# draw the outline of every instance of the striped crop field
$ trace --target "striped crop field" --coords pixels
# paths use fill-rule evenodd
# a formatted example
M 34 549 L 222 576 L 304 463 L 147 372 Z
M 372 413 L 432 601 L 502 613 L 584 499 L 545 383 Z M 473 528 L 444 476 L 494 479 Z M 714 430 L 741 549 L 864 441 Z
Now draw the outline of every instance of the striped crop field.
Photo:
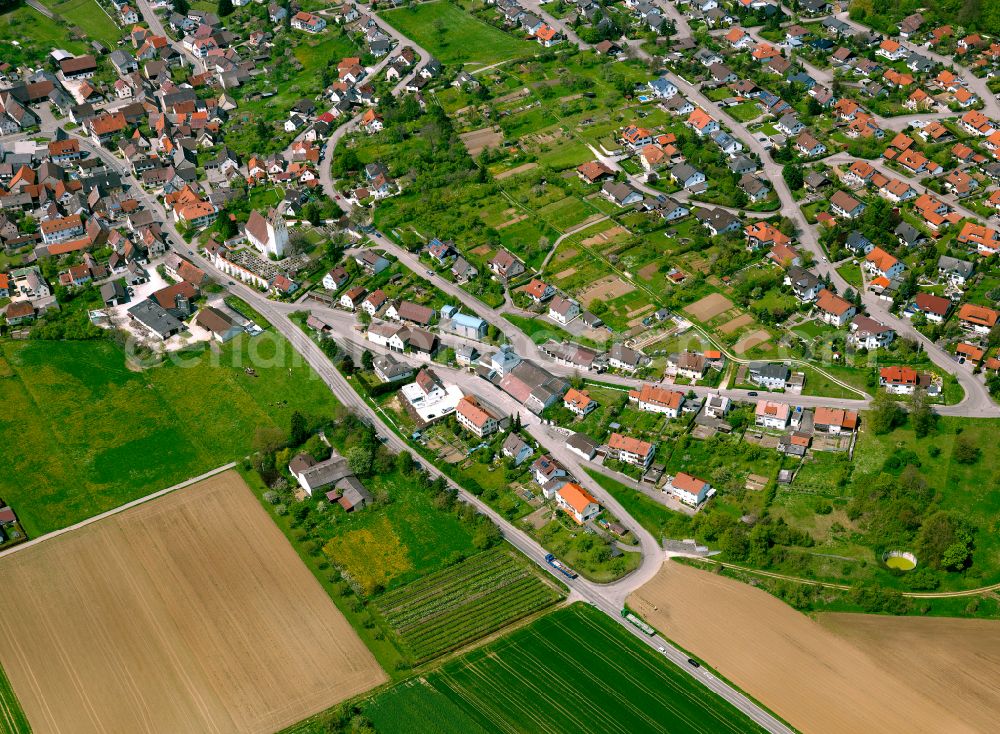
M 378 611 L 396 633 L 413 658 L 414 663 L 422 663 L 483 637 L 556 601 L 561 597 L 560 592 L 525 562 L 506 550 L 478 554 L 456 565 L 431 574 L 382 596 L 377 603 Z
M 549 614 L 519 630 L 443 665 L 437 671 L 400 683 L 363 704 L 362 709 L 381 734 L 414 734 L 432 731 L 441 734 L 503 734 L 535 732 L 550 734 L 633 734 L 637 732 L 669 734 L 756 734 L 763 731 L 745 716 L 621 627 L 617 622 L 586 605 L 578 604 Z

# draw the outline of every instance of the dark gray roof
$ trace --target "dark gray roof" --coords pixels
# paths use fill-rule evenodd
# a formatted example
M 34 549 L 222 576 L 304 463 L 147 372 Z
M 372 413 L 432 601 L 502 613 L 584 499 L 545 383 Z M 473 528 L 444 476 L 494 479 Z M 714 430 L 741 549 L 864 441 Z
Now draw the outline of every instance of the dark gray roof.
M 128 312 L 131 316 L 147 327 L 163 337 L 179 332 L 183 327 L 183 323 L 152 300 L 145 300 L 131 307 Z

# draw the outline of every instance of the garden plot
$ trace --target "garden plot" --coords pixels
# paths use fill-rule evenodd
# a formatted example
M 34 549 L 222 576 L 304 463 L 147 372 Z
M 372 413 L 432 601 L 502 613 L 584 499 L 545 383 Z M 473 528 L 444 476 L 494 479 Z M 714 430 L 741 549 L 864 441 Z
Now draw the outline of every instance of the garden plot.
M 474 158 L 483 150 L 488 148 L 491 149 L 499 147 L 503 143 L 504 137 L 503 132 L 492 128 L 483 128 L 479 130 L 459 134 L 459 137 L 465 146 L 470 156 Z
M 743 354 L 756 347 L 767 344 L 771 337 L 770 333 L 763 329 L 756 329 L 743 336 L 733 347 L 734 351 L 739 354 Z
M 539 165 L 535 162 L 530 162 L 509 169 L 499 173 L 493 177 L 497 180 L 503 180 L 516 175 L 532 170 Z
M 628 283 L 618 276 L 606 276 L 578 293 L 578 299 L 585 307 L 597 299 L 609 301 L 635 291 L 635 287 Z
M 586 246 L 602 245 L 615 240 L 621 237 L 629 234 L 628 230 L 619 225 L 617 225 L 604 230 L 597 234 L 593 235 L 581 240 L 581 245 Z
M 394 630 L 412 654 L 416 663 L 421 663 L 487 635 L 506 625 L 554 602 L 560 597 L 559 592 L 506 550 L 479 554 L 457 565 L 425 577 L 385 595 L 378 602 L 378 611 Z
M 742 314 L 735 317 L 718 327 L 721 332 L 725 334 L 731 334 L 736 332 L 743 328 L 754 323 L 753 317 L 748 314 Z
M 722 294 L 715 293 L 706 296 L 692 304 L 686 306 L 684 310 L 690 314 L 696 319 L 703 322 L 708 322 L 723 313 L 733 308 L 733 302 Z

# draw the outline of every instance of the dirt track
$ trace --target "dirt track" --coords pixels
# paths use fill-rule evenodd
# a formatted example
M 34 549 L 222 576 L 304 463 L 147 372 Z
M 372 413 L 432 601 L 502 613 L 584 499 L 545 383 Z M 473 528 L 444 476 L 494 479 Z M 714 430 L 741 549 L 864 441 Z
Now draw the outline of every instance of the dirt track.
M 18 553 L 0 562 L 5 594 L 0 595 L 0 658 L 36 734 L 106 732 L 272 732 L 385 681 L 384 672 L 235 472 L 229 472 Z
M 806 734 L 941 733 L 955 734 L 979 731 L 933 699 L 929 691 L 918 690 L 848 642 L 760 589 L 673 562 L 666 563 L 656 578 L 628 598 L 629 605 L 672 640 L 707 661 L 723 675 Z

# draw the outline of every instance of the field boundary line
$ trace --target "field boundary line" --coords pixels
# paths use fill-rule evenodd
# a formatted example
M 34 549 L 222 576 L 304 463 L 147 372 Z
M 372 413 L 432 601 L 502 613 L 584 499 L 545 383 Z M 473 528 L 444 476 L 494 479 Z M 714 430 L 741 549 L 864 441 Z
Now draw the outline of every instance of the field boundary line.
M 219 467 L 166 488 L 154 492 L 64 528 L 56 530 L 12 547 L 0 553 L 0 559 L 46 541 L 82 528 L 94 523 L 194 484 L 236 467 L 236 462 L 230 462 Z

